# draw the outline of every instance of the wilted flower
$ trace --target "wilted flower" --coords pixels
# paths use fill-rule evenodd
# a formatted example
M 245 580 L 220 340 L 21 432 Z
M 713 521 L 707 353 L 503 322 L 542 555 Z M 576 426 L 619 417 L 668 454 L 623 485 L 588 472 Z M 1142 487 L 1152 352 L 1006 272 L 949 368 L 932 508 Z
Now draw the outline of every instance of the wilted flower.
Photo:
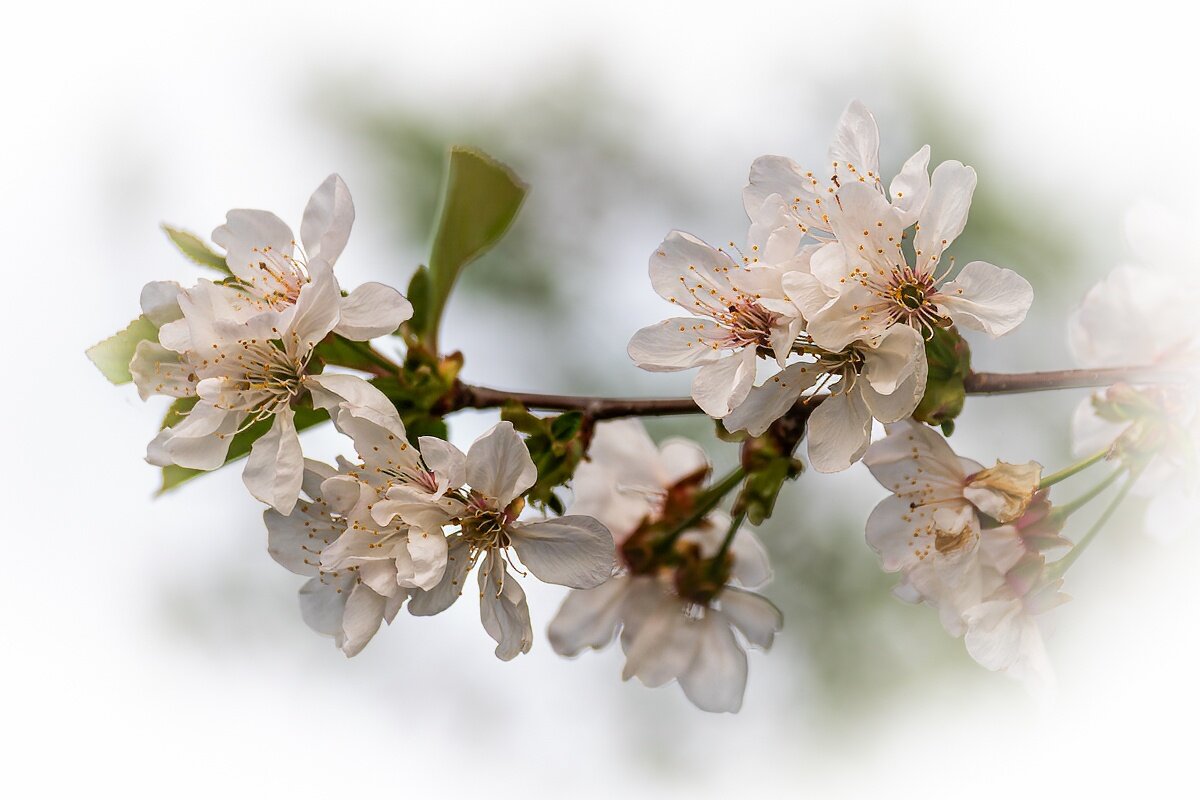
M 897 571 L 927 560 L 952 560 L 974 549 L 980 536 L 980 512 L 999 522 L 1011 522 L 1024 513 L 1038 488 L 1042 468 L 1034 462 L 1020 466 L 1001 463 L 990 469 L 956 455 L 940 434 L 920 423 L 903 422 L 888 426 L 888 436 L 870 446 L 863 460 L 877 480 L 894 494 L 878 504 L 867 522 L 867 541 L 880 556 L 885 571 Z

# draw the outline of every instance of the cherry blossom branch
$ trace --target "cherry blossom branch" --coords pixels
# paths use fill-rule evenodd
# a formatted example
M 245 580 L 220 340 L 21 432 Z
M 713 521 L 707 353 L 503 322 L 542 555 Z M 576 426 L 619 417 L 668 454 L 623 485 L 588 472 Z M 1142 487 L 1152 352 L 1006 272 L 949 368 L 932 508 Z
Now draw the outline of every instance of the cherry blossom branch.
M 984 395 L 1023 393 L 1064 389 L 1105 387 L 1118 383 L 1155 383 L 1170 382 L 1178 378 L 1173 373 L 1154 367 L 1119 367 L 1121 368 L 1081 369 L 1020 373 L 1006 373 L 972 372 L 964 381 L 967 394 Z
M 492 388 L 459 383 L 448 400 L 448 412 L 466 408 L 496 408 L 514 400 L 529 408 L 556 411 L 579 411 L 596 420 L 635 416 L 665 416 L 703 413 L 690 397 L 668 398 L 613 398 L 506 391 Z M 1083 369 L 1020 373 L 973 372 L 965 380 L 966 393 L 977 395 L 1010 394 L 1064 389 L 1104 387 L 1123 382 L 1138 383 L 1153 383 L 1173 380 L 1172 375 L 1158 368 L 1133 367 L 1129 368 Z M 820 396 L 806 401 L 810 407 L 820 401 Z

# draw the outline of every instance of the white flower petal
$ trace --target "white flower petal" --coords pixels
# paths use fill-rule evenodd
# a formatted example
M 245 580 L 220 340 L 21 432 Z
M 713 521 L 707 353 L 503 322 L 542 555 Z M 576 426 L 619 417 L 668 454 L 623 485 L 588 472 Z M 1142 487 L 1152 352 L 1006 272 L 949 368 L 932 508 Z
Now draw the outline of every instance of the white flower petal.
M 734 637 L 730 625 L 719 614 L 710 611 L 703 619 L 694 624 L 698 639 L 692 661 L 678 679 L 688 699 L 700 709 L 711 712 L 737 712 L 741 707 L 747 676 L 747 656 Z
M 295 304 L 295 315 L 284 339 L 285 347 L 295 347 L 298 352 L 305 353 L 328 335 L 338 323 L 342 300 L 339 286 L 328 264 L 319 260 L 310 260 L 307 265 L 311 280 L 301 288 Z
M 510 422 L 502 421 L 480 436 L 469 448 L 466 458 L 466 474 L 467 482 L 473 490 L 496 501 L 498 509 L 503 509 L 533 485 L 537 477 L 536 468 L 522 439 Z
M 723 423 L 730 432 L 746 430 L 753 436 L 760 436 L 777 420 L 789 411 L 799 400 L 802 394 L 814 385 L 823 373 L 810 363 L 798 363 L 791 365 L 767 380 L 760 386 L 753 387 L 744 401 L 723 419 Z
M 840 189 L 837 194 L 840 210 L 831 214 L 830 220 L 834 233 L 845 249 L 848 265 L 869 272 L 890 274 L 891 270 L 906 263 L 901 247 L 904 228 L 898 213 L 877 188 L 860 183 L 852 183 Z
M 1032 288 L 1028 281 L 1014 271 L 975 260 L 966 265 L 953 281 L 947 283 L 939 289 L 936 299 L 940 307 L 955 323 L 964 327 L 985 332 L 994 337 L 1004 335 L 1019 325 L 1025 318 L 1034 296 Z
M 861 375 L 878 394 L 889 395 L 910 377 L 924 360 L 924 341 L 916 330 L 906 325 L 894 325 L 871 346 L 859 348 L 864 358 L 864 366 Z M 894 423 L 894 419 L 881 421 Z
M 153 325 L 160 328 L 164 325 L 182 318 L 183 313 L 179 305 L 179 295 L 183 288 L 175 281 L 153 281 L 148 283 L 143 287 L 140 297 L 140 305 L 142 312 Z
M 407 552 L 411 559 L 413 570 L 412 576 L 409 580 L 411 587 L 427 590 L 433 589 L 441 582 L 447 568 L 448 544 L 445 536 L 437 532 L 431 533 L 413 530 L 407 536 Z
M 708 315 L 714 307 L 723 311 L 731 303 L 735 292 L 729 282 L 728 273 L 739 266 L 728 254 L 713 247 L 691 235 L 680 231 L 672 231 L 651 257 L 649 264 L 651 283 L 659 295 L 693 314 Z
M 930 146 L 925 145 L 905 162 L 899 174 L 893 179 L 889 191 L 892 203 L 899 213 L 903 225 L 906 229 L 917 221 L 928 197 L 930 188 L 930 179 L 928 169 L 930 157 Z
M 935 497 L 960 496 L 966 473 L 961 461 L 941 435 L 928 426 L 909 421 L 888 425 L 888 435 L 871 445 L 864 457 L 863 462 L 882 486 L 896 494 L 921 493 L 932 487 Z
M 703 411 L 710 416 L 719 419 L 725 417 L 745 400 L 753 386 L 757 365 L 757 356 L 753 348 L 747 347 L 716 362 L 707 364 L 700 368 L 692 382 L 691 395 Z
M 262 251 L 269 249 L 285 257 L 291 256 L 294 248 L 294 237 L 290 227 L 274 214 L 268 211 L 244 209 L 234 209 L 227 213 L 225 224 L 216 228 L 211 237 L 214 243 L 226 250 L 226 263 L 235 276 L 253 285 L 260 280 L 261 271 L 258 265 L 262 259 Z
M 148 450 L 147 457 L 152 463 L 162 466 L 171 463 L 194 469 L 213 470 L 225 464 L 230 444 L 245 414 L 238 412 L 229 412 L 203 402 L 196 405 L 185 419 L 174 427 L 160 432 Z
M 243 482 L 252 495 L 283 514 L 289 514 L 295 506 L 303 480 L 304 460 L 297 432 L 294 423 L 294 413 L 289 406 L 275 414 L 271 429 L 253 443 L 243 474 Z
M 458 488 L 466 483 L 466 455 L 451 443 L 431 436 L 423 436 L 418 439 L 422 459 L 438 480 L 438 492 L 443 493 L 450 488 Z
M 855 389 L 830 395 L 813 410 L 808 423 L 808 451 L 812 466 L 820 472 L 837 472 L 848 468 L 860 459 L 870 442 L 872 417 L 859 391 Z
M 772 646 L 775 634 L 781 630 L 783 625 L 783 615 L 776 606 L 760 595 L 730 587 L 726 587 L 719 596 L 720 611 L 735 626 L 741 631 L 751 645 L 767 651 Z
M 338 174 L 332 174 L 326 178 L 309 199 L 303 215 L 300 231 L 306 254 L 309 259 L 321 258 L 333 266 L 346 244 L 355 218 L 353 202 L 347 186 Z
M 809 316 L 807 329 L 810 336 L 817 345 L 832 352 L 839 352 L 859 340 L 870 340 L 883 335 L 893 324 L 886 307 L 873 292 L 856 281 L 849 281 L 835 298 L 823 308 Z
M 838 122 L 829 151 L 829 158 L 833 162 L 834 172 L 843 186 L 852 181 L 857 181 L 873 187 L 879 183 L 879 132 L 875 118 L 863 103 L 854 99 L 843 112 Z
M 384 614 L 385 598 L 363 583 L 354 586 L 346 603 L 343 619 L 343 629 L 345 640 L 342 649 L 347 657 L 351 657 L 359 653 L 369 642 L 379 628 Z
M 958 161 L 944 161 L 934 170 L 927 199 L 920 213 L 919 226 L 915 237 L 916 265 L 919 274 L 930 274 L 936 272 L 943 252 L 961 233 L 965 226 L 977 178 L 974 170 Z
M 508 571 L 504 560 L 493 552 L 489 554 L 478 574 L 478 582 L 481 595 L 480 604 L 481 620 L 486 632 L 498 643 L 494 654 L 505 662 L 531 650 L 533 633 L 525 594 L 513 576 Z
M 514 550 L 524 566 L 542 581 L 582 589 L 598 586 L 611 577 L 614 564 L 614 540 L 609 530 L 595 519 L 585 516 L 564 516 L 545 521 L 513 525 L 509 532 Z
M 733 558 L 731 578 L 743 587 L 752 588 L 763 586 L 772 579 L 773 573 L 767 551 L 753 531 L 744 527 L 736 535 L 730 547 L 730 554 Z M 720 531 L 722 538 L 728 527 Z
M 574 657 L 587 648 L 600 649 L 612 642 L 621 620 L 621 612 L 629 582 L 627 577 L 617 576 L 594 588 L 569 592 L 558 612 L 548 626 L 547 635 L 553 650 L 560 655 Z
M 140 397 L 144 400 L 153 395 L 165 395 L 179 398 L 196 396 L 195 374 L 189 364 L 181 358 L 179 353 L 150 340 L 142 340 L 137 345 L 134 356 L 129 365 L 129 370 Z
M 694 441 L 680 437 L 673 437 L 663 441 L 657 453 L 659 482 L 655 489 L 663 489 L 673 485 L 683 479 L 694 475 L 709 468 L 710 464 L 706 451 Z
M 403 322 L 411 319 L 414 310 L 411 304 L 398 290 L 380 283 L 370 282 L 361 285 L 340 300 L 340 316 L 334 332 L 354 341 L 364 341 L 395 332 Z
M 447 557 L 447 566 L 442 578 L 436 586 L 427 591 L 415 590 L 408 605 L 409 613 L 416 616 L 428 616 L 440 613 L 451 606 L 463 592 L 465 581 L 471 565 L 469 547 L 460 536 L 449 542 Z
M 679 677 L 691 663 L 700 639 L 698 625 L 686 616 L 678 598 L 663 596 L 629 637 L 622 636 L 622 643 L 626 653 L 626 661 L 622 676 L 624 681 L 636 676 L 645 686 L 655 688 Z M 626 631 L 632 630 L 627 622 Z
M 723 357 L 725 340 L 728 333 L 714 323 L 692 318 L 673 318 L 640 329 L 631 339 L 627 347 L 627 353 L 637 366 L 645 370 L 654 372 L 677 371 L 715 362 Z
M 299 601 L 303 620 L 313 630 L 324 635 L 341 637 L 342 633 L 342 623 L 345 606 L 355 579 L 352 574 L 347 573 L 339 579 L 327 577 L 315 577 L 308 580 L 299 591 Z

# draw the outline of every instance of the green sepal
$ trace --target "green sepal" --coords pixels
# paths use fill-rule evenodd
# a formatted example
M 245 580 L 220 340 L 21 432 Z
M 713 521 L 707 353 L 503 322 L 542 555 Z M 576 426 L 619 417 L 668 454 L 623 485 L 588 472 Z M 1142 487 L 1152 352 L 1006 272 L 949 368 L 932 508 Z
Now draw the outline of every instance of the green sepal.
M 157 341 L 158 328 L 142 314 L 130 323 L 127 327 L 86 350 L 86 355 L 108 380 L 115 385 L 129 384 L 132 380 L 129 367 L 139 343 L 144 340 Z
M 519 402 L 511 401 L 501 409 L 501 419 L 511 422 L 516 430 L 526 435 L 525 444 L 537 469 L 537 481 L 527 494 L 528 500 L 539 507 L 561 515 L 565 511 L 561 499 L 554 493 L 556 488 L 565 485 L 571 480 L 578 465 L 586 453 L 588 430 L 583 413 L 576 411 L 567 412 L 551 417 L 539 417 L 529 412 Z
M 218 270 L 229 275 L 233 274 L 227 265 L 226 258 L 216 252 L 198 236 L 192 233 L 163 224 L 161 228 L 184 256 L 196 264 Z
M 971 370 L 971 355 L 969 346 L 954 327 L 935 329 L 932 337 L 927 340 L 925 347 L 928 366 L 928 375 L 925 393 L 913 414 L 914 419 L 935 426 L 940 426 L 946 436 L 951 435 L 954 429 L 954 419 L 962 412 L 966 396 L 965 381 Z

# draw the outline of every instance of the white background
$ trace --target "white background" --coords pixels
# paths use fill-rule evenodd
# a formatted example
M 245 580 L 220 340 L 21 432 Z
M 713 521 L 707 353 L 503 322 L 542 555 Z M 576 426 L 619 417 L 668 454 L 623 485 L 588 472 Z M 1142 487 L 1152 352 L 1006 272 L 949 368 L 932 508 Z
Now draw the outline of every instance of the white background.
M 1070 588 L 1076 600 L 1051 642 L 1062 685 L 1058 700 L 1039 707 L 1003 680 L 910 683 L 884 708 L 851 710 L 833 731 L 814 726 L 792 696 L 783 715 L 773 691 L 793 669 L 784 653 L 754 656 L 745 710 L 737 717 L 708 717 L 689 708 L 677 691 L 620 684 L 614 652 L 563 663 L 543 643 L 512 665 L 495 662 L 470 607 L 386 631 L 353 662 L 304 629 L 293 606 L 297 580 L 272 563 L 235 469 L 152 502 L 155 475 L 140 459 L 156 419 L 129 388 L 109 388 L 81 352 L 132 318 L 142 282 L 191 276 L 155 228 L 164 219 L 207 232 L 234 205 L 268 208 L 295 222 L 310 190 L 331 170 L 369 184 L 371 166 L 323 127 L 309 87 L 327 73 L 361 75 L 363 83 L 454 107 L 457 96 L 507 95 L 534 76 L 584 55 L 656 109 L 653 131 L 632 117 L 629 129 L 658 139 L 664 160 L 704 160 L 708 141 L 737 141 L 747 156 L 792 150 L 801 133 L 828 130 L 843 100 L 857 95 L 885 114 L 896 111 L 891 88 L 908 79 L 938 87 L 944 108 L 962 107 L 1012 184 L 1051 199 L 1103 255 L 1122 246 L 1109 213 L 1145 197 L 1187 202 L 1197 183 L 1196 24 L 1174 5 L 899 3 L 533 4 L 205 3 L 23 5 L 7 9 L 0 39 L 3 288 L 3 537 L 0 781 L 7 796 L 315 796 L 438 792 L 445 796 L 717 796 L 721 794 L 936 797 L 1049 796 L 1071 791 L 1191 797 L 1197 710 L 1196 536 L 1164 547 L 1134 531 L 1109 531 L 1126 545 L 1097 555 Z M 661 317 L 648 285 L 641 299 L 600 288 L 577 313 L 611 315 L 610 336 L 593 347 L 619 352 L 633 329 Z M 387 217 L 360 192 L 356 234 L 338 269 L 347 285 L 378 277 L 371 264 L 385 257 Z M 470 353 L 473 340 L 503 335 L 459 320 L 449 343 Z M 537 625 L 545 625 L 559 592 L 530 590 Z M 638 262 L 657 243 L 639 233 L 618 246 Z M 735 207 L 743 176 L 723 168 L 714 173 Z M 473 375 L 520 385 L 522 376 L 481 363 Z M 1198 231 L 1179 230 L 1178 251 L 1194 261 Z M 1068 308 L 1044 305 L 1034 309 L 1058 331 Z M 490 421 L 482 416 L 455 429 L 466 440 Z M 333 435 L 316 435 L 310 446 L 334 450 Z M 830 487 L 867 486 L 857 478 L 832 478 Z M 681 221 L 652 220 L 647 227 L 663 231 Z M 1022 339 L 1034 362 L 1044 351 Z

